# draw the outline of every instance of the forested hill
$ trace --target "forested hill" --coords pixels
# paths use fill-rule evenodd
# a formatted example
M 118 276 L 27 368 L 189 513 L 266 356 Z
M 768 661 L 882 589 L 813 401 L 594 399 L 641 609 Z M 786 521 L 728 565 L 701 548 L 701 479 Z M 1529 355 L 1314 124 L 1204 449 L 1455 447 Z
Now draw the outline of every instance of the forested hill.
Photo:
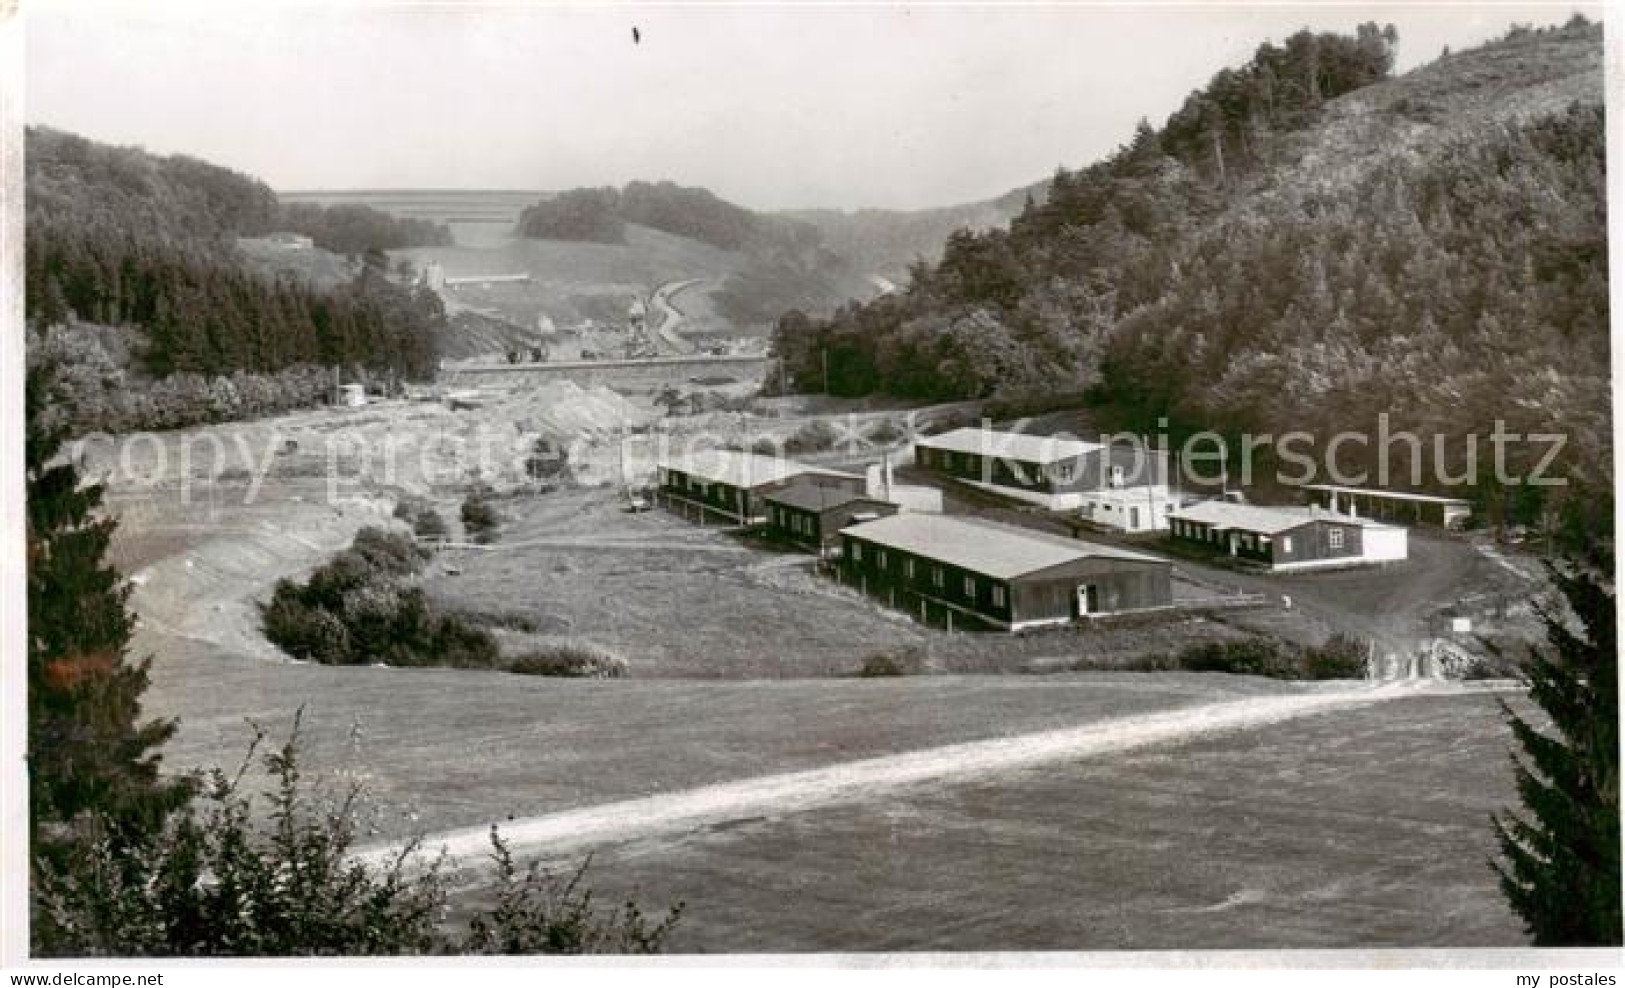
M 519 221 L 519 234 L 536 239 L 573 240 L 623 244 L 626 224 L 640 225 L 731 251 L 766 245 L 813 246 L 819 242 L 819 232 L 813 225 L 786 217 L 758 213 L 722 199 L 706 189 L 680 186 L 671 182 L 632 182 L 619 190 L 611 187 L 573 189 L 542 200 L 523 211 Z
M 1042 202 L 1048 197 L 1048 180 L 980 202 L 918 210 L 862 209 L 848 211 L 825 209 L 791 210 L 779 215 L 812 224 L 820 231 L 825 246 L 859 270 L 899 283 L 906 282 L 910 269 L 918 260 L 936 264 L 950 235 L 961 229 L 977 231 L 1006 227 L 1021 212 L 1028 201 Z
M 625 243 L 628 225 L 645 227 L 740 254 L 742 263 L 712 296 L 719 311 L 736 325 L 768 327 L 788 307 L 800 306 L 812 311 L 831 311 L 845 299 L 874 293 L 866 272 L 828 248 L 817 225 L 787 216 L 757 212 L 722 199 L 707 189 L 681 186 L 668 181 L 654 183 L 635 181 L 618 190 L 612 187 L 574 189 L 546 198 L 525 209 L 517 225 L 520 235 L 535 239 L 612 244 Z
M 1497 417 L 1519 432 L 1566 432 L 1565 470 L 1602 492 L 1610 459 L 1601 27 L 1577 18 L 1561 29 L 1513 29 L 1505 38 L 1390 79 L 1394 34 L 1369 24 L 1355 38 L 1299 33 L 1283 45 L 1263 44 L 1249 64 L 1223 71 L 1156 129 L 1144 123 L 1119 151 L 1101 163 L 1055 176 L 1048 201 L 1025 210 L 1007 229 L 951 237 L 940 264 L 919 271 L 907 290 L 815 321 L 790 312 L 780 322 L 775 342 L 797 384 L 822 387 L 824 358 L 833 392 L 944 398 L 1094 387 L 1112 424 L 1147 430 L 1167 415 L 1175 429 L 1372 431 L 1377 412 L 1419 432 L 1455 437 L 1489 434 Z
M 251 177 L 186 155 L 154 156 L 135 148 L 110 146 L 52 128 L 32 127 L 26 131 L 27 221 L 86 230 L 137 233 L 144 239 L 174 242 L 259 236 L 276 230 L 309 235 L 318 246 L 342 254 L 359 256 L 370 250 L 450 244 L 450 233 L 444 226 L 417 219 L 399 219 L 365 206 L 342 205 L 326 207 L 302 203 L 283 206 L 267 184 Z
M 423 377 L 435 371 L 435 337 L 444 327 L 445 315 L 434 293 L 395 282 L 384 269 L 383 248 L 443 234 L 444 228 L 403 224 L 373 210 L 283 209 L 265 183 L 193 158 L 152 156 L 136 148 L 114 147 L 54 130 L 32 127 L 26 134 L 25 290 L 33 357 L 54 355 L 76 382 L 62 398 L 76 427 L 122 429 L 175 425 L 269 411 L 309 402 L 331 378 L 312 369 L 340 367 L 350 372 Z M 281 230 L 303 232 L 337 250 L 366 257 L 351 282 L 320 288 L 302 279 L 268 274 L 238 251 L 237 239 Z M 159 402 L 151 384 L 174 376 L 173 395 Z

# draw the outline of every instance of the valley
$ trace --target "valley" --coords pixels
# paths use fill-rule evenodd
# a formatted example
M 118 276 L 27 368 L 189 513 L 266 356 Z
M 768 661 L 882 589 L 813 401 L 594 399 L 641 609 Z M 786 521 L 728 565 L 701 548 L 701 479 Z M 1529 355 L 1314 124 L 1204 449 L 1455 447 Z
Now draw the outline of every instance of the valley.
M 704 74 L 673 62 L 654 15 L 571 74 L 550 62 L 533 122 L 431 113 L 424 91 L 368 126 L 487 130 L 438 163 L 460 188 L 288 188 L 183 154 L 99 142 L 43 123 L 27 131 L 26 309 L 30 768 L 54 788 L 31 832 L 61 899 L 100 894 L 130 908 L 49 912 L 57 952 L 249 955 L 626 949 L 705 954 L 845 954 L 1004 952 L 1321 951 L 1500 949 L 1550 943 L 1496 870 L 1530 835 L 1496 830 L 1509 812 L 1581 834 L 1568 882 L 1614 881 L 1595 833 L 1617 840 L 1617 741 L 1602 27 L 1583 17 L 1507 33 L 1397 72 L 1399 29 L 1373 22 L 1270 36 L 1090 159 L 1010 179 L 983 124 L 914 129 L 929 107 L 970 114 L 996 73 L 873 98 L 860 68 L 730 52 L 716 64 L 755 77 L 692 124 L 708 141 L 693 162 L 667 152 L 686 136 L 624 123 Z M 666 939 L 580 940 L 582 916 L 519 917 L 504 897 L 527 867 L 566 877 L 587 861 L 583 886 L 540 886 L 606 903 L 688 909 Z M 179 775 L 221 771 L 253 804 L 202 826 L 255 832 L 171 888 L 148 849 L 190 839 L 184 790 L 167 806 L 142 800 Z M 825 86 L 786 104 L 810 132 L 829 85 L 866 90 L 843 124 L 869 141 L 796 158 L 793 126 L 746 154 L 753 88 Z M 1008 184 L 925 208 L 781 208 L 877 172 L 892 157 L 919 188 Z M 481 64 L 574 57 L 518 30 L 444 35 L 423 52 L 478 47 Z M 408 852 L 422 902 L 351 905 L 323 876 L 363 887 Z M 1551 486 L 1516 477 L 1535 439 L 1564 439 Z M 423 155 L 346 171 L 358 183 L 424 175 L 434 155 Z M 308 848 L 278 791 L 295 773 L 308 798 Z M 227 858 L 264 849 L 298 859 L 239 878 Z M 589 23 L 622 11 L 521 9 L 501 16 Z M 441 937 L 473 916 L 507 925 L 489 941 Z M 1122 85 L 1076 84 L 1078 121 Z M 365 924 L 423 904 L 395 941 Z M 1073 92 L 1045 80 L 1017 123 Z M 711 189 L 743 189 L 775 209 L 745 207 Z M 173 924 L 164 908 L 225 893 Z M 1547 791 L 1519 773 L 1532 757 L 1553 780 Z M 108 828 L 103 802 L 140 824 Z M 365 937 L 330 942 L 357 915 Z M 301 161 L 276 177 L 327 173 Z

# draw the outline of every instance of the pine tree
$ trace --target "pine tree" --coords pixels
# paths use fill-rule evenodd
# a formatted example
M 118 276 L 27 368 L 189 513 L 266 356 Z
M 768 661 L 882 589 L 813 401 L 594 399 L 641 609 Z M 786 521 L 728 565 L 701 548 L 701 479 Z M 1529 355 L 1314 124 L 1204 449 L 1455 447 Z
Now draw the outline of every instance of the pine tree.
M 99 485 L 81 485 L 76 466 L 59 458 L 64 430 L 49 415 L 50 369 L 35 366 L 27 373 L 25 462 L 27 491 L 28 648 L 28 751 L 33 849 L 37 859 L 59 860 L 74 843 L 74 824 L 88 811 L 98 811 L 133 841 L 159 827 L 168 811 L 188 799 L 188 783 L 159 777 L 157 748 L 174 733 L 171 721 L 140 721 L 140 699 L 148 683 L 148 663 L 127 660 L 133 621 L 126 608 L 127 587 L 104 559 L 115 522 L 94 516 L 103 494 Z
M 1554 732 L 1543 732 L 1503 702 L 1502 706 L 1523 755 L 1513 757 L 1518 789 L 1528 817 L 1508 812 L 1493 818 L 1504 861 L 1494 862 L 1504 897 L 1521 917 L 1536 946 L 1600 946 L 1621 944 L 1621 881 L 1619 787 L 1618 655 L 1613 595 L 1588 568 L 1554 569 L 1552 575 L 1580 626 L 1578 630 L 1558 612 L 1543 613 L 1550 649 L 1533 654 L 1526 675 L 1531 698 L 1549 718 Z

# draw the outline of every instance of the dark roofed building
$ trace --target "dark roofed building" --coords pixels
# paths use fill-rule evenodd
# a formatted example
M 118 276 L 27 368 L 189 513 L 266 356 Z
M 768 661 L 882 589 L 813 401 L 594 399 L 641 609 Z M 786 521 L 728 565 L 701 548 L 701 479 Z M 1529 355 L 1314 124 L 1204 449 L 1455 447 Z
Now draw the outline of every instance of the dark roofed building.
M 966 426 L 937 436 L 922 437 L 915 441 L 916 466 L 950 476 L 962 482 L 1056 510 L 1078 509 L 1086 492 L 1168 484 L 1168 463 L 1165 451 L 1135 447 L 1125 443 L 1106 445 L 1063 437 L 1034 435 Z
M 1184 507 L 1170 516 L 1170 530 L 1173 538 L 1202 545 L 1215 554 L 1223 554 L 1275 570 L 1290 570 L 1356 564 L 1404 561 L 1408 551 L 1406 529 L 1366 519 L 1333 513 L 1316 507 L 1305 508 L 1241 505 L 1215 500 Z
M 841 532 L 843 580 L 928 620 L 970 621 L 1014 631 L 1069 622 L 1081 618 L 1171 607 L 1171 561 L 1154 556 L 969 517 L 909 513 L 856 525 Z
M 780 457 L 772 457 L 737 450 L 715 449 L 659 461 L 659 499 L 670 508 L 686 514 L 691 512 L 700 520 L 711 514 L 744 525 L 765 521 L 763 496 L 797 478 L 862 492 L 866 478 L 800 463 Z
M 898 512 L 898 506 L 887 501 L 866 496 L 861 489 L 853 490 L 850 486 L 819 482 L 823 478 L 799 477 L 764 495 L 768 534 L 770 538 L 823 554 L 839 547 L 841 530 L 854 524 L 890 516 Z

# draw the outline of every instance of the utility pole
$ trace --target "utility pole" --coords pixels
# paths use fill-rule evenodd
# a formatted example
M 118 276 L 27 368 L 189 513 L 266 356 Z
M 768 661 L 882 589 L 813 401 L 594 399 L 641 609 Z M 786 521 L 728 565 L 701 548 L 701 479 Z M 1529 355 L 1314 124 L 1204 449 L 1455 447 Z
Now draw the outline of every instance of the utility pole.
M 829 383 L 829 373 L 827 347 L 820 346 L 823 380 L 823 391 L 825 396 L 829 396 L 830 392 Z

